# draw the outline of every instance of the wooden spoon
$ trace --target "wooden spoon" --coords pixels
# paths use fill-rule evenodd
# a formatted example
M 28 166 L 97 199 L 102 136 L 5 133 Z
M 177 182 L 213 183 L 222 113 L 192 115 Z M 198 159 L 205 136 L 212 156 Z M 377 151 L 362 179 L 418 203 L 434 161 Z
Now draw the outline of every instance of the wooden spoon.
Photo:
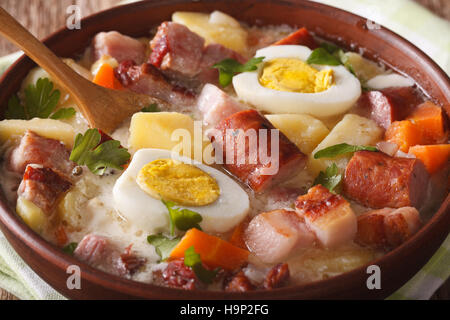
M 108 89 L 94 84 L 81 76 L 69 67 L 43 44 L 30 33 L 2 8 L 0 6 L 0 34 L 8 39 L 19 47 L 33 60 L 50 74 L 75 100 L 81 112 L 92 128 L 97 128 L 107 133 L 111 133 L 115 129 L 128 117 L 133 114 L 154 103 L 163 106 L 167 104 L 165 101 L 152 97 L 127 91 L 115 90 Z

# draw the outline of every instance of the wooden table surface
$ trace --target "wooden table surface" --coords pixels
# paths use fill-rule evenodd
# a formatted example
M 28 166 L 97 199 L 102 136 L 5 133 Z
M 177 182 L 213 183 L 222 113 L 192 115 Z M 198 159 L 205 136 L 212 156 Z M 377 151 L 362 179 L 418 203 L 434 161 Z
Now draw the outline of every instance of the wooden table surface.
M 16 18 L 34 34 L 39 38 L 43 38 L 53 32 L 64 26 L 67 17 L 66 8 L 70 5 L 75 4 L 80 6 L 82 10 L 82 15 L 86 16 L 98 11 L 106 9 L 118 4 L 121 0 L 0 0 L 0 6 L 4 8 Z M 415 0 L 428 8 L 432 11 L 440 16 L 450 20 L 450 0 Z M 436 293 L 432 299 L 446 300 L 450 300 L 450 281 L 447 281 Z M 17 47 L 0 38 L 0 56 L 17 51 Z M 15 300 L 15 297 L 4 290 L 0 289 L 0 300 Z

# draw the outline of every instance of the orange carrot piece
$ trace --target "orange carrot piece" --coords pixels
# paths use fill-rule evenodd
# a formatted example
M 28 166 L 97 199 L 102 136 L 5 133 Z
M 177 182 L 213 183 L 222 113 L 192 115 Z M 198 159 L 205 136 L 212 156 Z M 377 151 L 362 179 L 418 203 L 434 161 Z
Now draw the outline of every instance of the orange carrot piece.
M 103 64 L 102 64 L 94 78 L 93 82 L 98 85 L 106 88 L 113 89 L 122 89 L 122 85 L 120 83 L 116 78 L 114 74 L 114 70 L 109 64 L 105 63 Z
M 246 262 L 249 254 L 249 252 L 233 245 L 217 237 L 209 235 L 195 228 L 188 231 L 178 244 L 172 251 L 170 255 L 171 259 L 184 258 L 185 252 L 188 249 L 193 246 L 201 258 L 203 263 L 212 268 L 220 267 L 229 270 L 236 269 Z
M 68 238 L 64 228 L 63 226 L 60 226 L 56 229 L 55 234 L 55 235 L 58 246 L 63 247 L 68 242 Z
M 273 44 L 274 45 L 303 45 L 309 47 L 310 49 L 314 49 L 318 47 L 317 43 L 305 27 L 302 28 L 290 34 L 289 35 Z
M 443 168 L 449 162 L 450 156 L 450 144 L 442 144 L 440 145 L 418 145 L 414 146 L 409 149 L 409 153 L 414 155 L 423 162 L 429 173 L 432 174 Z
M 423 143 L 422 133 L 418 126 L 412 122 L 408 120 L 400 121 L 393 122 L 387 130 L 385 134 L 385 140 L 394 143 L 398 145 L 400 150 L 404 152 L 408 152 L 410 147 Z
M 423 134 L 423 144 L 433 144 L 446 142 L 448 138 L 448 133 L 445 127 L 445 116 L 444 111 L 441 107 L 437 106 L 431 102 L 427 101 L 419 106 L 417 108 L 408 118 L 419 127 Z
M 234 230 L 232 236 L 231 234 L 230 243 L 235 246 L 246 250 L 247 248 L 244 238 L 245 231 L 249 225 L 250 219 L 246 219 L 240 223 Z

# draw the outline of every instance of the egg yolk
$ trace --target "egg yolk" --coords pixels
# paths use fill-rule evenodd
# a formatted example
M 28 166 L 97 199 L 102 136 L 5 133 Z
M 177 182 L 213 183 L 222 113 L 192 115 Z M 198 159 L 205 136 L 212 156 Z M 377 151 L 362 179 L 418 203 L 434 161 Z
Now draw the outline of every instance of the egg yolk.
M 333 70 L 329 69 L 320 71 L 312 67 L 301 60 L 293 58 L 278 58 L 270 61 L 265 64 L 260 78 L 260 82 L 262 86 L 279 91 L 283 91 L 305 93 L 315 93 L 324 91 L 331 87 L 334 83 Z
M 179 205 L 190 206 L 203 206 L 208 205 L 216 201 L 220 194 L 220 189 L 215 179 L 205 172 L 195 166 L 171 159 L 159 159 L 145 165 L 140 171 L 136 181 L 140 188 L 153 197 L 157 199 L 163 199 L 167 201 L 173 201 Z

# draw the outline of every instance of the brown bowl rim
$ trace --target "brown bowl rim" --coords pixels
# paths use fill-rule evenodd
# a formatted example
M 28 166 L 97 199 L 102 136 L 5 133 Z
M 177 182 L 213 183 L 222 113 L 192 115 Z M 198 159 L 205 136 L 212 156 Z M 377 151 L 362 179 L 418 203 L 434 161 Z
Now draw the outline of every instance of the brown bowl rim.
M 43 239 L 26 225 L 7 204 L 4 194 L 0 191 L 0 227 L 11 232 L 23 243 L 31 248 L 37 255 L 51 262 L 64 272 L 71 265 L 79 265 L 82 271 L 82 277 L 101 286 L 133 296 L 145 298 L 145 291 L 156 292 L 163 297 L 169 297 L 175 299 L 256 299 L 260 300 L 275 299 L 279 296 L 284 299 L 297 296 L 298 291 L 310 291 L 315 298 L 320 298 L 320 292 L 327 288 L 337 289 L 356 278 L 360 278 L 369 265 L 392 265 L 398 257 L 430 237 L 435 226 L 447 222 L 450 230 L 450 195 L 447 196 L 437 213 L 411 238 L 399 247 L 365 265 L 329 279 L 267 291 L 262 290 L 245 293 L 238 293 L 220 292 L 201 290 L 192 292 L 150 284 L 133 281 L 103 272 L 88 265 L 62 252 L 59 248 Z M 425 61 L 428 67 L 437 74 L 441 84 L 450 90 L 450 80 L 448 76 L 431 58 L 410 42 L 387 28 L 381 26 L 382 36 L 394 38 L 402 44 L 402 49 L 406 48 Z M 155 1 L 144 1 L 121 5 L 90 15 L 82 19 L 82 24 L 91 24 L 100 18 L 113 14 L 125 9 L 131 11 L 163 5 L 168 5 L 188 2 L 183 0 Z M 329 12 L 338 12 L 356 19 L 367 19 L 341 9 L 319 3 L 304 0 L 276 1 L 264 0 L 259 2 L 274 2 L 290 5 L 305 5 Z M 24 55 L 10 66 L 0 79 L 0 86 L 9 78 L 15 69 L 31 60 Z M 64 37 L 66 29 L 62 28 L 46 38 L 44 41 L 48 46 Z M 379 297 L 386 297 L 401 286 L 397 287 L 382 293 Z M 202 2 L 211 3 L 215 0 L 204 0 Z M 450 113 L 448 109 L 446 104 L 446 112 Z M 421 266 L 426 264 L 421 262 Z

